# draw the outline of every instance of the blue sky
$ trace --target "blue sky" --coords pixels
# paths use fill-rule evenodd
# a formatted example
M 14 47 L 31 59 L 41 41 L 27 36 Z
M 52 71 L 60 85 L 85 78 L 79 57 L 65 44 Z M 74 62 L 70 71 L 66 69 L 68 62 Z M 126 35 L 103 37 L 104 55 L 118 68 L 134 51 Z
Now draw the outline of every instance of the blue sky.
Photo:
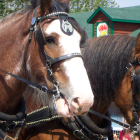
M 127 7 L 140 5 L 140 0 L 115 0 L 116 3 L 121 7 Z

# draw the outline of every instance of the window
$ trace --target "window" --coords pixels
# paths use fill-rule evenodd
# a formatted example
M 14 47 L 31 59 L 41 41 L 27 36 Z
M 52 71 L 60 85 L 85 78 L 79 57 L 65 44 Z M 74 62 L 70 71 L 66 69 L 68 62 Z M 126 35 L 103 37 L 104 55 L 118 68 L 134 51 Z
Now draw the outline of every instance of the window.
M 108 26 L 108 22 L 97 22 L 96 25 L 96 35 L 97 37 L 101 36 L 108 35 L 109 27 Z

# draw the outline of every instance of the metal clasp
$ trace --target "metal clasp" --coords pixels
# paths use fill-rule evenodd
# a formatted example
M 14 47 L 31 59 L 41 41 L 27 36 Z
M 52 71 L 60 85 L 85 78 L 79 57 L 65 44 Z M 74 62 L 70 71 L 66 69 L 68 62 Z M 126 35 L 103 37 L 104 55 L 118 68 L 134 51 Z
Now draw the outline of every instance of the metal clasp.
M 60 91 L 57 91 L 56 96 L 54 93 L 53 96 L 53 101 L 54 107 L 57 111 L 56 99 L 60 97 Z
M 76 130 L 73 133 L 77 138 L 82 139 L 84 138 L 84 134 L 82 133 L 82 129 L 81 130 Z M 78 133 L 76 134 L 76 133 Z M 78 135 L 77 135 L 78 134 Z
M 137 123 L 136 121 L 136 126 L 137 124 L 136 128 L 137 126 L 137 132 L 140 132 L 140 122 Z
M 131 72 L 131 80 L 132 82 L 135 74 L 135 70 L 134 68 Z
M 36 17 L 33 17 L 31 21 L 31 25 L 34 25 L 36 22 Z
M 16 123 L 13 122 L 12 124 L 6 124 L 7 126 L 6 125 L 6 130 L 8 133 L 12 133 L 15 129 L 16 127 Z
M 48 90 L 47 87 L 43 86 L 42 85 L 41 90 L 43 93 L 47 93 Z
M 70 34 L 68 33 L 72 34 L 74 30 L 72 26 L 68 21 L 69 20 L 62 20 L 62 25 L 61 26 L 63 31 L 67 34 Z
M 127 67 L 126 65 L 126 69 L 129 70 L 132 66 L 132 64 L 130 62 Z

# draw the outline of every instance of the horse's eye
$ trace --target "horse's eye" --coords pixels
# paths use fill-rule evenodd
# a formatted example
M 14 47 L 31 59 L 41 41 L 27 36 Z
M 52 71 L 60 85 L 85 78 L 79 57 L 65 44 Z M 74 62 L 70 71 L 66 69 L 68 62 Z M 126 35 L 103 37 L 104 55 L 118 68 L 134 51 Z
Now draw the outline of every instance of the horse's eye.
M 46 42 L 50 44 L 54 44 L 55 42 L 54 38 L 52 37 L 47 37 L 46 40 Z

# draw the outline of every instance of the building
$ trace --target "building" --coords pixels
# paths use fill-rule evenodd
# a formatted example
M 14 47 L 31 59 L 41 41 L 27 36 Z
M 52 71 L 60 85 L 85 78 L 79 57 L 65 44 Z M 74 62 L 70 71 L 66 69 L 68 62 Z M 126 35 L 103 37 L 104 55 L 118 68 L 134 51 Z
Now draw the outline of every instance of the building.
M 118 34 L 130 34 L 133 36 L 137 36 L 137 35 L 140 31 L 140 6 L 132 6 L 134 7 L 118 8 L 104 7 L 100 7 L 94 12 L 88 12 L 74 13 L 69 15 L 73 17 L 78 21 L 78 22 L 81 26 L 85 28 L 88 34 L 89 38 L 94 37 L 96 37 L 104 35 L 113 34 L 111 35 Z

